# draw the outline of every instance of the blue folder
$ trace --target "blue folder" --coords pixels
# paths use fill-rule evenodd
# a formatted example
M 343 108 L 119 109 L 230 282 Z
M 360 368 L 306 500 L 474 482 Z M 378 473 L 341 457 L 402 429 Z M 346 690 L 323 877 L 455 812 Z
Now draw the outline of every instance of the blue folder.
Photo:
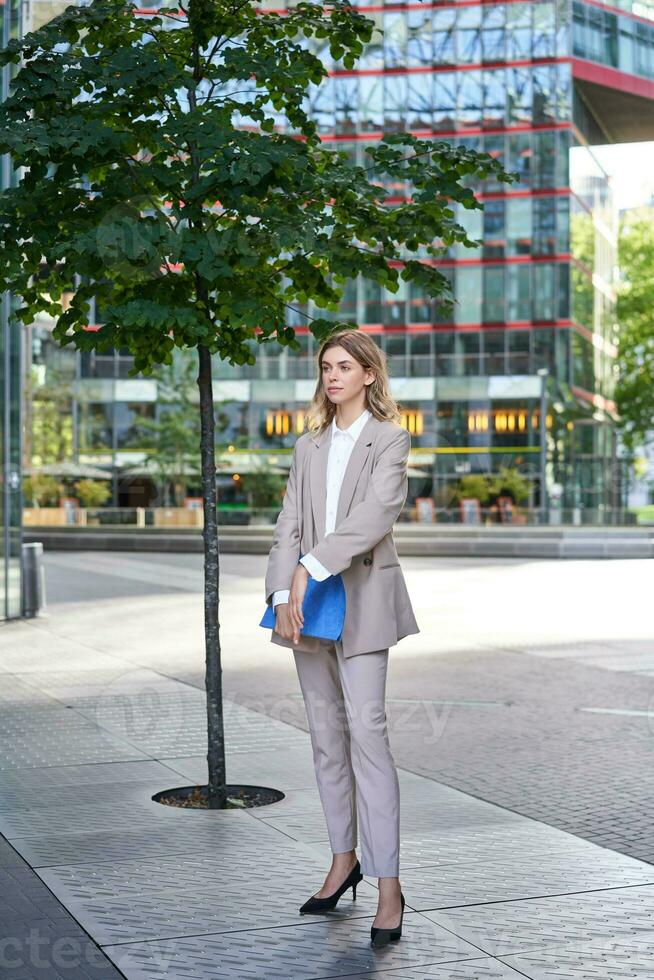
M 300 631 L 301 635 L 316 637 L 331 640 L 341 640 L 346 608 L 346 596 L 342 576 L 339 574 L 330 576 L 321 582 L 309 577 L 302 607 L 304 624 Z M 266 611 L 260 623 L 261 627 L 274 629 L 276 616 L 272 603 L 266 607 Z

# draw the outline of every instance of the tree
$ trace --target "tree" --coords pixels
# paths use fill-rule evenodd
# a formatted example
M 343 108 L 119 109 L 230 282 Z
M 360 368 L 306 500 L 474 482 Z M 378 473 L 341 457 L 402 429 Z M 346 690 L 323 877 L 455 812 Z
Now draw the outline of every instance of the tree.
M 654 428 L 654 220 L 649 215 L 633 222 L 622 222 L 619 239 L 619 259 L 621 282 L 618 291 L 617 315 L 620 326 L 618 358 L 619 373 L 616 388 L 616 400 L 619 418 L 618 422 L 625 445 L 632 450 L 648 442 Z
M 176 507 L 182 505 L 189 476 L 198 481 L 200 475 L 199 422 L 197 402 L 192 399 L 193 364 L 184 351 L 182 356 L 175 356 L 170 364 L 159 365 L 151 373 L 157 384 L 158 419 L 141 418 L 135 421 L 133 428 L 133 441 L 135 445 L 149 446 L 143 461 L 154 466 L 157 482 L 164 498 L 164 506 L 168 506 L 171 485 L 173 490 L 173 502 Z
M 454 493 L 455 500 L 460 500 L 466 498 L 474 498 L 479 500 L 481 504 L 485 503 L 489 498 L 489 490 L 487 478 L 484 474 L 468 474 L 460 477 L 458 486 Z
M 251 507 L 258 509 L 281 507 L 286 480 L 285 476 L 270 471 L 268 466 L 260 463 L 255 472 L 246 473 L 241 480 L 243 490 L 248 496 L 248 501 Z
M 25 438 L 26 444 L 25 457 L 31 466 L 38 466 L 70 460 L 73 454 L 72 396 L 70 375 L 54 367 L 49 367 L 44 384 L 39 383 L 37 370 L 33 367 L 28 377 L 24 401 L 29 411 L 29 418 L 25 419 Z
M 515 503 L 520 503 L 528 499 L 532 488 L 532 482 L 515 467 L 511 466 L 500 466 L 498 472 L 490 476 L 489 489 L 490 498 L 496 500 L 501 496 L 510 496 Z
M 346 282 L 360 274 L 396 292 L 401 277 L 433 296 L 444 296 L 449 284 L 435 263 L 446 247 L 475 244 L 455 220 L 454 203 L 480 208 L 469 182 L 489 178 L 512 180 L 491 156 L 402 133 L 387 136 L 370 150 L 371 168 L 353 166 L 344 153 L 324 147 L 305 107 L 307 93 L 324 79 L 328 71 L 311 46 L 323 43 L 344 68 L 352 68 L 372 33 L 374 23 L 344 0 L 298 3 L 283 15 L 261 11 L 250 0 L 194 0 L 141 16 L 127 0 L 97 0 L 84 7 L 70 7 L 43 28 L 9 43 L 0 56 L 0 64 L 21 64 L 0 112 L 0 150 L 25 169 L 18 184 L 0 196 L 0 285 L 23 298 L 12 319 L 29 323 L 42 309 L 58 317 L 55 338 L 80 350 L 126 348 L 134 355 L 133 375 L 171 361 L 173 347 L 198 350 L 204 531 L 206 677 L 210 806 L 225 806 L 225 775 L 218 609 L 219 573 L 211 358 L 213 354 L 234 364 L 256 363 L 252 345 L 270 342 L 298 350 L 294 330 L 284 322 L 288 307 L 312 299 L 318 306 L 335 312 Z M 406 182 L 412 196 L 397 206 L 388 205 L 382 182 Z M 310 323 L 319 342 L 344 324 L 321 316 Z M 101 330 L 87 331 L 90 301 L 95 296 L 103 311 Z M 75 289 L 67 309 L 61 311 L 60 296 Z
M 101 507 L 111 496 L 111 490 L 107 482 L 93 479 L 81 479 L 74 484 L 75 491 L 83 507 Z
M 43 506 L 57 506 L 64 489 L 63 484 L 50 475 L 36 473 L 25 477 L 23 480 L 23 491 L 27 500 L 30 501 L 32 506 L 36 508 Z

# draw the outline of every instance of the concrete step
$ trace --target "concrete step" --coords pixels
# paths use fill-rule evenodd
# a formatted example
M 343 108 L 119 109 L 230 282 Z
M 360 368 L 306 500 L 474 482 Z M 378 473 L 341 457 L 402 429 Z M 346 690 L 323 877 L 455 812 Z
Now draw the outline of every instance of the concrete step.
M 482 528 L 447 528 L 444 534 L 441 527 L 425 526 L 418 528 L 398 524 L 394 530 L 394 537 L 399 556 L 444 556 L 541 558 L 654 558 L 654 534 L 650 528 L 593 528 L 563 527 L 543 529 L 538 527 Z M 202 534 L 198 529 L 53 528 L 25 528 L 24 542 L 42 541 L 45 550 L 109 550 L 155 552 L 203 552 Z M 224 553 L 268 554 L 272 542 L 273 526 L 219 527 L 220 550 Z

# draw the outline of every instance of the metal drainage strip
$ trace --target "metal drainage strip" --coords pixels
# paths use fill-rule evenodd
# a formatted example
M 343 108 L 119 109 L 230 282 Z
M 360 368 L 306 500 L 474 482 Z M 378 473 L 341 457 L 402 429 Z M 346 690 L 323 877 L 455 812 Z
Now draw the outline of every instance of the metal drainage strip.
M 426 703 L 430 704 L 479 707 L 510 707 L 513 703 L 509 701 L 486 701 L 464 700 L 447 700 L 420 698 L 386 698 L 386 703 L 407 704 L 422 704 Z M 297 699 L 303 699 L 302 693 L 297 693 L 293 692 L 290 696 Z
M 391 703 L 406 704 L 418 704 L 427 703 L 431 704 L 479 707 L 504 707 L 511 706 L 511 702 L 497 701 L 454 700 L 417 698 L 386 698 L 387 702 Z
M 639 717 L 654 717 L 654 707 L 650 710 L 628 709 L 603 708 L 593 707 L 582 707 L 577 710 L 584 712 L 610 714 Z

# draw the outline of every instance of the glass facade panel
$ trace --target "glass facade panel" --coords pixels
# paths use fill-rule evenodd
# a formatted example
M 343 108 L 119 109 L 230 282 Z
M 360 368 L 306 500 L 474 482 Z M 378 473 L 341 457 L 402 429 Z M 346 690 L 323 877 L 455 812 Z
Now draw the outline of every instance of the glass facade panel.
M 526 374 L 530 373 L 530 345 L 531 331 L 523 330 L 509 330 L 506 335 L 507 343 L 507 370 L 509 374 Z
M 507 36 L 507 60 L 518 60 L 529 59 L 531 55 L 532 37 L 531 29 L 532 21 L 532 4 L 526 3 L 509 3 L 507 7 L 506 14 Z
M 489 375 L 504 375 L 506 372 L 505 357 L 505 332 L 502 330 L 487 330 L 482 332 L 483 354 L 483 373 Z
M 457 36 L 456 59 L 458 64 L 479 64 L 482 60 L 481 28 L 482 20 L 482 9 L 481 5 L 461 7 L 458 11 L 457 22 Z
M 462 266 L 457 269 L 456 284 L 456 290 L 457 304 L 455 308 L 455 322 L 462 324 L 480 324 L 482 319 L 482 302 L 483 292 L 482 273 L 483 269 L 481 265 L 475 266 Z
M 530 255 L 532 245 L 532 202 L 530 198 L 519 197 L 510 199 L 506 203 L 507 237 L 508 255 Z
M 409 67 L 432 65 L 433 60 L 432 53 L 432 34 L 431 11 L 427 10 L 412 10 L 407 11 L 407 53 L 406 60 Z
M 460 332 L 455 335 L 455 352 L 457 356 L 456 369 L 455 374 L 463 376 L 476 376 L 481 374 L 480 347 L 480 332 Z
M 654 23 L 650 24 L 588 4 L 573 0 L 573 54 L 577 57 L 600 63 L 624 72 L 654 79 L 654 62 L 652 55 L 654 48 Z M 611 3 L 611 7 L 619 7 L 620 3 Z
M 533 319 L 537 321 L 550 320 L 554 319 L 555 307 L 555 267 L 549 263 L 538 263 L 533 265 L 533 294 L 534 298 Z
M 507 35 L 505 26 L 506 22 L 506 6 L 502 4 L 496 4 L 486 7 L 482 21 L 482 49 L 484 62 L 499 62 L 505 60 L 506 54 Z
M 486 266 L 483 270 L 483 321 L 496 323 L 504 322 L 505 318 L 505 269 L 501 266 Z
M 530 265 L 512 265 L 509 270 L 508 285 L 508 295 L 507 300 L 508 304 L 507 315 L 509 321 L 527 321 L 531 319 L 531 275 Z

